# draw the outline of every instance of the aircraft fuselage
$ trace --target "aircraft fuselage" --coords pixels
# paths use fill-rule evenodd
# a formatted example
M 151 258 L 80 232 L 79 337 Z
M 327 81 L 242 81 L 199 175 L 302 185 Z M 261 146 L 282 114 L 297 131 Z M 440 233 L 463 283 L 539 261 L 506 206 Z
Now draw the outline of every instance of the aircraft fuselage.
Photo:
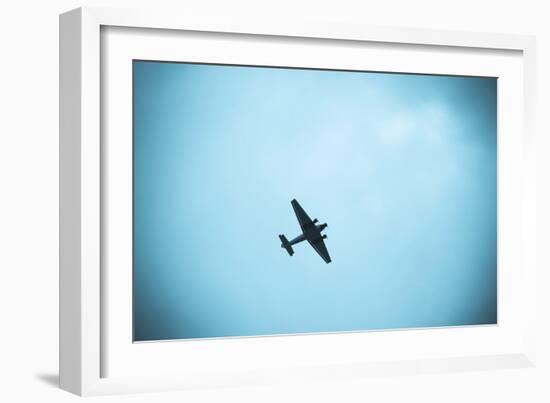
M 290 245 L 294 245 L 301 242 L 305 240 L 314 241 L 324 236 L 321 233 L 327 226 L 326 222 L 325 224 L 314 225 L 307 229 L 300 235 L 290 241 Z

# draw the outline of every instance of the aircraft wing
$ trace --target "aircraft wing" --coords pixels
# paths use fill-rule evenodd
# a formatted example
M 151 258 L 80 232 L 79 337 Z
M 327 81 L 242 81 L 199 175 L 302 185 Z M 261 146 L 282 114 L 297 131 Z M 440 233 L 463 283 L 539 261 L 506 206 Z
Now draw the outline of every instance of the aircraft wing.
M 323 238 L 319 238 L 313 241 L 309 241 L 310 244 L 315 250 L 323 259 L 326 263 L 330 263 L 331 259 L 325 244 L 323 240 Z
M 301 228 L 303 232 L 312 225 L 314 225 L 312 220 L 310 218 L 305 212 L 295 198 L 291 202 L 293 208 Z

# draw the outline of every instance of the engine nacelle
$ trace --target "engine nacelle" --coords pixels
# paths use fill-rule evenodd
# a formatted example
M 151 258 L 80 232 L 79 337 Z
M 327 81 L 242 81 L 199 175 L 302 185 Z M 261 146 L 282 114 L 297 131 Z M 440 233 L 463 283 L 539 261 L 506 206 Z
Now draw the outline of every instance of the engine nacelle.
M 327 235 L 325 233 L 322 237 L 322 239 L 327 239 Z
M 319 221 L 318 220 L 316 217 L 313 221 L 313 224 L 315 224 Z

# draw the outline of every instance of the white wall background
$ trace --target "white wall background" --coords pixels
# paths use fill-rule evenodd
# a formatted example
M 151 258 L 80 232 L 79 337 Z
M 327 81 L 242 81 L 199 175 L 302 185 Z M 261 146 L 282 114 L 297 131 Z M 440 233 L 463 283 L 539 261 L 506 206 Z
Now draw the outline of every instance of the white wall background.
M 129 1 L 11 0 L 0 4 L 0 249 L 0 401 L 57 402 L 76 401 L 76 397 L 57 389 L 58 285 L 58 38 L 58 14 L 81 5 L 98 5 L 116 7 L 179 7 L 184 12 L 230 17 L 244 14 L 251 18 L 266 14 L 275 19 L 314 17 L 329 21 L 497 32 L 536 34 L 538 41 L 538 133 L 539 185 L 538 211 L 539 233 L 539 363 L 536 369 L 491 371 L 487 372 L 356 379 L 331 383 L 244 388 L 93 398 L 102 401 L 130 401 L 134 402 L 181 401 L 199 402 L 236 401 L 246 402 L 269 401 L 391 401 L 458 402 L 501 401 L 550 402 L 550 326 L 549 297 L 543 293 L 550 291 L 546 269 L 550 267 L 550 218 L 546 206 L 550 205 L 550 165 L 546 160 L 550 151 L 548 112 L 550 108 L 550 32 L 545 1 L 415 0 L 351 1 L 231 0 Z

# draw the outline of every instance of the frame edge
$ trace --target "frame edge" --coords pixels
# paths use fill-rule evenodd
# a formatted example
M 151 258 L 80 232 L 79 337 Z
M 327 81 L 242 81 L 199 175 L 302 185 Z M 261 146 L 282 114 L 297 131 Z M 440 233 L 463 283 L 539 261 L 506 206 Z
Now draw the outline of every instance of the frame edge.
M 82 67 L 81 52 L 82 37 L 81 32 L 81 9 L 75 9 L 59 16 L 59 223 L 59 385 L 62 389 L 80 395 L 82 391 L 82 328 L 80 324 L 82 315 L 81 308 L 81 195 L 80 191 L 81 183 L 81 100 Z

